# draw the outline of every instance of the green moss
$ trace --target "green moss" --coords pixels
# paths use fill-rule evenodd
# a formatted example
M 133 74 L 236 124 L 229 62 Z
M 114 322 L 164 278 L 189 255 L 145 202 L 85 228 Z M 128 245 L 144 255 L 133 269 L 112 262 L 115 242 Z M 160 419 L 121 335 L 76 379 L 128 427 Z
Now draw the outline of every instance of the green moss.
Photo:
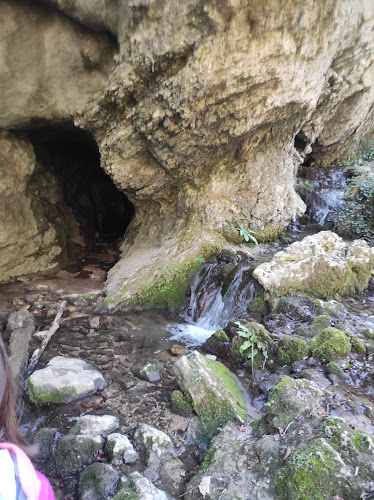
M 331 325 L 331 320 L 329 316 L 325 315 L 320 315 L 315 318 L 312 322 L 310 328 L 311 332 L 313 336 L 318 334 L 319 333 L 320 333 Z
M 310 340 L 308 344 L 312 352 L 313 356 L 319 358 L 324 361 L 335 361 L 343 358 L 347 356 L 351 350 L 351 345 L 349 339 L 344 332 L 332 327 L 326 329 L 315 337 Z
M 252 432 L 255 437 L 261 437 L 266 434 L 270 434 L 274 431 L 273 430 L 268 424 L 266 420 L 265 416 L 251 422 Z
M 113 500 L 140 500 L 140 497 L 135 488 L 136 487 L 131 487 L 129 488 L 124 488 L 119 491 L 112 499 Z
M 314 301 L 314 304 L 317 312 L 321 315 L 325 315 L 329 316 L 336 317 L 342 312 L 345 310 L 344 305 L 339 302 L 335 300 L 325 301 L 318 299 Z
M 277 354 L 277 362 L 282 365 L 290 365 L 294 362 L 303 359 L 308 353 L 309 348 L 306 342 L 302 339 L 292 336 L 288 335 L 284 335 L 280 342 L 280 347 Z
M 191 405 L 186 399 L 181 391 L 175 390 L 171 393 L 171 398 L 172 404 L 177 413 L 183 416 L 189 416 L 192 410 L 192 406 Z
M 284 229 L 284 225 L 274 224 L 267 224 L 264 229 L 260 229 L 254 228 L 255 234 L 256 240 L 257 238 L 258 243 L 266 243 L 271 242 L 278 238 L 281 233 L 282 233 Z
M 372 437 L 367 433 L 363 431 L 359 430 L 355 430 L 357 431 L 354 431 L 352 442 L 355 448 L 360 452 L 374 454 L 374 441 Z
M 158 307 L 165 307 L 174 308 L 182 304 L 185 300 L 185 293 L 189 283 L 193 275 L 207 259 L 219 253 L 220 247 L 217 243 L 200 248 L 198 254 L 187 257 L 179 261 L 175 260 L 159 267 L 156 271 L 152 270 L 146 273 L 140 278 L 126 285 L 118 292 L 108 297 L 103 303 L 103 308 L 111 308 L 119 305 L 126 306 L 141 305 L 147 308 Z
M 67 473 L 76 472 L 92 462 L 100 449 L 102 445 L 102 441 L 99 439 L 94 439 L 87 436 L 75 436 L 67 435 L 59 438 L 57 443 L 56 462 L 56 466 L 59 473 Z
M 277 487 L 281 498 L 285 500 L 320 500 L 330 500 L 333 496 L 341 491 L 340 484 L 341 479 L 338 477 L 340 473 L 342 465 L 336 453 L 323 438 L 314 441 L 304 450 L 292 455 L 288 460 L 286 466 L 279 471 L 276 476 L 275 481 Z
M 214 456 L 215 450 L 215 448 L 212 444 L 205 455 L 204 459 L 199 469 L 199 473 L 205 472 L 209 467 L 212 462 Z
M 30 378 L 28 378 L 26 382 L 26 390 L 28 395 L 31 402 L 39 405 L 60 404 L 69 402 L 75 398 L 77 393 L 76 389 L 73 387 L 67 387 L 53 390 L 53 391 L 34 386 Z
M 357 336 L 349 332 L 346 331 L 344 332 L 350 340 L 351 342 L 351 351 L 359 354 L 365 354 L 366 352 L 366 348 L 358 338 Z
M 326 365 L 326 370 L 329 374 L 330 373 L 334 374 L 343 378 L 345 378 L 345 374 L 342 368 L 334 362 L 331 362 Z
M 263 298 L 259 297 L 254 298 L 249 304 L 247 308 L 248 312 L 255 312 L 263 314 L 266 314 L 267 310 L 267 305 L 266 301 Z

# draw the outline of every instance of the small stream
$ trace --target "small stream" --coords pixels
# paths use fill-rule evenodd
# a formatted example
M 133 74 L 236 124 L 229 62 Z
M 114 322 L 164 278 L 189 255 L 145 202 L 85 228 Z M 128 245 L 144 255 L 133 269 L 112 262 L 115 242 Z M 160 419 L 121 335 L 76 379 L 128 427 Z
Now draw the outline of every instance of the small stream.
M 308 207 L 305 217 L 289 226 L 287 233 L 290 241 L 286 244 L 278 242 L 253 248 L 240 247 L 224 249 L 216 259 L 204 264 L 195 275 L 190 285 L 188 303 L 179 314 L 163 311 L 151 311 L 104 314 L 97 315 L 94 305 L 70 301 L 59 330 L 55 334 L 38 364 L 41 368 L 53 357 L 59 355 L 84 359 L 96 366 L 104 375 L 109 385 L 98 395 L 92 395 L 67 405 L 37 408 L 26 402 L 22 425 L 26 435 L 30 440 L 39 427 L 56 428 L 57 435 L 66 433 L 78 416 L 86 414 L 112 414 L 120 417 L 122 431 L 131 438 L 139 422 L 146 423 L 166 432 L 178 443 L 187 471 L 192 472 L 201 461 L 201 453 L 194 444 L 189 444 L 189 419 L 174 414 L 170 401 L 170 393 L 177 388 L 172 366 L 180 354 L 185 354 L 204 343 L 217 329 L 225 327 L 230 320 L 248 316 L 248 306 L 257 296 L 256 283 L 252 276 L 253 270 L 261 263 L 270 260 L 274 254 L 295 240 L 331 224 L 336 211 L 341 204 L 347 179 L 341 168 L 321 169 L 302 168 L 298 182 L 299 187 L 308 183 L 305 199 Z M 15 305 L 27 308 L 36 317 L 38 331 L 49 326 L 61 301 L 74 293 L 83 295 L 94 289 L 101 289 L 108 269 L 116 260 L 119 252 L 103 244 L 82 257 L 78 264 L 20 279 L 7 285 L 0 286 L 0 327 Z M 362 388 L 362 380 L 374 366 L 373 360 L 365 367 L 360 359 L 353 359 L 350 367 L 346 367 L 347 379 L 335 389 L 330 413 L 342 416 L 354 425 L 359 421 L 370 433 L 374 428 L 366 416 L 357 416 L 356 410 L 347 410 L 342 401 L 353 400 L 352 406 L 365 408 L 367 397 L 374 401 L 374 392 Z M 360 328 L 374 328 L 374 293 L 367 291 L 359 296 L 343 298 L 342 302 L 346 308 L 343 323 L 354 331 Z M 259 371 L 253 379 L 249 371 L 233 367 L 248 394 L 248 406 L 260 416 L 266 408 L 266 392 L 273 382 L 273 376 Z M 47 464 L 40 463 L 39 467 L 51 476 L 58 499 L 76 499 L 78 476 L 62 477 Z M 264 322 L 269 331 L 292 334 L 303 321 L 269 315 Z M 145 382 L 136 375 L 136 367 L 147 362 L 155 363 L 160 367 L 161 379 L 158 383 Z M 143 472 L 145 463 L 121 467 L 121 473 L 128 474 L 135 470 Z M 91 327 L 91 320 L 96 314 L 99 319 L 99 328 Z M 33 340 L 32 350 L 38 346 L 38 342 Z M 173 350 L 178 343 L 178 356 Z

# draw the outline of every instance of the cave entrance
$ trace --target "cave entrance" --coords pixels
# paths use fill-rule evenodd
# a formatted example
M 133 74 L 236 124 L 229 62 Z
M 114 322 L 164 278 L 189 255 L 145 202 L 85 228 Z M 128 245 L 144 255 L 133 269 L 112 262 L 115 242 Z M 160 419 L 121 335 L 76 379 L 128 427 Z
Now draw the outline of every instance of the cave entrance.
M 73 126 L 60 126 L 35 129 L 28 134 L 35 151 L 37 164 L 47 171 L 52 171 L 59 182 L 64 202 L 70 207 L 75 218 L 79 224 L 81 233 L 87 243 L 93 243 L 99 240 L 112 242 L 123 236 L 135 212 L 134 207 L 125 194 L 117 189 L 111 178 L 103 170 L 100 165 L 100 154 L 98 146 L 92 135 L 88 132 Z

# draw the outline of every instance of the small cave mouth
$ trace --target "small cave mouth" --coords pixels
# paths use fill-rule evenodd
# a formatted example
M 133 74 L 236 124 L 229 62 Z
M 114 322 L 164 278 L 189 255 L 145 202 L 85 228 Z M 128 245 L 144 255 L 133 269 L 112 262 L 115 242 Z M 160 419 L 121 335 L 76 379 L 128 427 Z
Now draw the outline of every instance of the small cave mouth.
M 100 164 L 100 152 L 97 144 L 91 133 L 72 125 L 68 126 L 53 126 L 38 128 L 26 133 L 34 148 L 37 164 L 44 172 L 53 174 L 58 181 L 62 195 L 63 200 L 70 208 L 74 217 L 79 224 L 80 232 L 88 244 L 101 240 L 113 242 L 124 235 L 127 228 L 135 213 L 134 205 L 129 201 L 125 193 L 118 190 L 110 176 L 105 173 Z

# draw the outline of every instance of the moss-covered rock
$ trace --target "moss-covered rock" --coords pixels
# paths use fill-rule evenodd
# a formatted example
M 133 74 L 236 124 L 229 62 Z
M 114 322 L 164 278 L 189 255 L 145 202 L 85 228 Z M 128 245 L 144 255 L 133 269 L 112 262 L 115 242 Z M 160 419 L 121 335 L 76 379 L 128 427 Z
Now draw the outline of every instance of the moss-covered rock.
M 304 340 L 297 337 L 288 335 L 284 335 L 279 343 L 279 347 L 276 358 L 277 362 L 281 365 L 291 365 L 295 361 L 303 359 L 308 353 L 309 349 L 307 344 Z
M 345 374 L 343 370 L 338 364 L 334 362 L 331 362 L 327 364 L 325 368 L 327 373 L 330 373 L 336 375 L 340 377 L 345 378 Z
M 267 302 L 261 297 L 255 297 L 249 304 L 247 310 L 250 313 L 257 313 L 263 315 L 267 314 L 268 307 Z
M 66 474 L 76 472 L 92 462 L 103 445 L 104 440 L 99 436 L 71 435 L 68 434 L 59 438 L 57 443 L 56 460 L 57 469 L 59 473 Z
M 364 335 L 367 339 L 372 340 L 374 340 L 374 330 L 370 328 L 365 328 L 361 330 L 362 335 Z
M 344 465 L 336 452 L 325 439 L 316 439 L 306 449 L 296 453 L 289 458 L 285 467 L 280 470 L 275 478 L 280 497 L 284 500 L 320 500 L 330 500 L 335 495 L 340 493 L 343 489 L 341 485 Z
M 269 425 L 266 420 L 265 416 L 251 422 L 252 432 L 255 437 L 261 437 L 266 434 L 270 434 L 272 433 L 274 429 L 270 426 Z
M 79 481 L 79 494 L 80 500 L 96 500 L 109 497 L 115 494 L 119 480 L 119 474 L 111 465 L 100 463 L 96 463 L 86 467 L 86 469 L 81 473 Z
M 351 348 L 352 352 L 354 352 L 358 354 L 364 354 L 366 353 L 366 349 L 364 345 L 355 334 L 354 334 L 347 331 L 344 332 L 350 340 L 351 344 Z
M 171 400 L 173 408 L 174 411 L 179 414 L 183 416 L 189 416 L 193 410 L 191 405 L 181 391 L 175 390 L 174 390 L 171 395 Z
M 309 341 L 308 344 L 312 352 L 313 356 L 319 358 L 324 361 L 335 361 L 343 358 L 347 356 L 351 350 L 351 344 L 349 339 L 345 333 L 333 327 L 329 327 Z
M 253 322 L 242 322 L 243 326 L 243 329 L 236 327 L 237 334 L 234 337 L 230 346 L 230 358 L 236 363 L 245 363 L 248 367 L 252 366 L 251 348 L 247 349 L 241 352 L 241 347 L 247 339 L 245 335 L 245 330 L 247 330 L 255 333 L 256 337 L 265 347 L 268 357 L 276 352 L 276 346 L 269 333 L 264 326 L 256 322 L 252 321 Z M 263 353 L 260 349 L 256 349 L 257 351 L 253 358 L 253 368 L 260 368 L 264 365 L 265 358 Z M 257 348 L 255 344 L 253 348 Z
M 268 411 L 266 418 L 268 424 L 275 428 L 279 427 L 284 428 L 299 415 L 307 415 L 318 408 L 322 392 L 314 382 L 302 379 L 293 379 L 285 375 L 280 378 L 277 384 L 270 389 L 268 401 L 267 405 Z
M 242 423 L 246 420 L 247 412 L 242 390 L 239 384 L 237 377 L 232 373 L 221 363 L 209 359 L 195 351 L 194 353 L 183 357 L 175 363 L 174 369 L 178 383 L 184 393 L 191 399 L 194 410 L 199 415 L 202 424 L 208 435 L 213 435 L 220 426 L 231 420 L 236 420 Z
M 316 310 L 320 315 L 325 315 L 333 317 L 336 317 L 345 310 L 345 309 L 344 305 L 339 302 L 335 300 L 324 301 L 320 299 L 318 299 L 314 302 Z
M 224 353 L 228 347 L 229 343 L 229 339 L 227 335 L 223 329 L 218 329 L 212 336 L 208 338 L 206 342 L 203 345 L 203 349 L 208 352 L 217 355 Z

